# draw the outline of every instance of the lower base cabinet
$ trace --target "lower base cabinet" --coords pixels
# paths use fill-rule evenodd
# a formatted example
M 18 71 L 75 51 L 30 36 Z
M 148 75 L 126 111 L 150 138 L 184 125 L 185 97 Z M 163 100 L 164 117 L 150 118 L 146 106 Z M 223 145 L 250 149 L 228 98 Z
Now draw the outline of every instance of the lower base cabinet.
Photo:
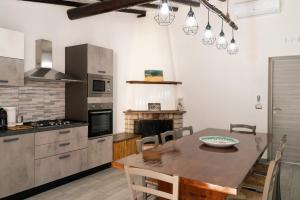
M 16 136 L 0 137 L 0 198 L 14 194 L 28 189 L 34 187 L 34 134 L 28 134 L 26 135 Z
M 79 150 L 62 154 L 42 159 L 35 160 L 35 185 L 37 186 L 69 176 L 85 170 L 87 169 L 87 149 L 81 149 L 83 150 Z
M 112 154 L 113 136 L 106 136 L 108 137 L 103 137 L 94 139 L 90 139 L 88 142 L 88 167 L 89 169 L 92 168 L 105 164 L 112 162 L 113 155 Z

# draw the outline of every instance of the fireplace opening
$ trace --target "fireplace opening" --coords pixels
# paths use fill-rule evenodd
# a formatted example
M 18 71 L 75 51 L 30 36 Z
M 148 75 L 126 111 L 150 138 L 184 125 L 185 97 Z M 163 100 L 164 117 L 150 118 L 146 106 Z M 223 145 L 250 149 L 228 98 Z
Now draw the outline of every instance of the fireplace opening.
M 134 123 L 134 133 L 142 136 L 142 138 L 145 137 L 157 135 L 159 136 L 161 134 L 159 133 L 167 132 L 165 131 L 173 130 L 173 120 L 135 120 Z M 161 143 L 161 141 L 160 136 L 159 138 Z

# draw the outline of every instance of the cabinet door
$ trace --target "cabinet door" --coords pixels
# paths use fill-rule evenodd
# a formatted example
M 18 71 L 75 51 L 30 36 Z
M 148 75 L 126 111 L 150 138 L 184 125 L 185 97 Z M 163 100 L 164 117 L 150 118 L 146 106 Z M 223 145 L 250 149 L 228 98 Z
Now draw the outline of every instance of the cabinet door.
M 25 134 L 27 135 L 17 136 L 1 137 L 0 140 L 0 198 L 14 194 L 25 190 L 34 187 L 34 134 Z
M 91 45 L 88 45 L 88 73 L 90 74 L 109 75 L 113 75 L 113 50 L 108 49 Z
M 1 85 L 6 86 L 24 86 L 24 60 L 18 59 L 9 58 L 5 57 L 0 57 L 0 87 Z
M 22 33 L 6 29 L 0 28 L 0 56 L 5 57 L 21 59 L 24 59 L 24 34 Z
M 108 136 L 106 137 L 98 138 L 89 140 L 88 143 L 88 168 L 92 168 L 105 164 L 112 162 L 112 157 L 113 157 L 112 153 L 113 151 L 112 146 L 113 140 L 113 136 Z
M 78 173 L 87 169 L 87 152 L 86 148 L 81 150 L 75 151 L 58 155 L 41 159 L 36 160 L 35 163 L 35 185 L 38 186 L 56 180 L 72 175 Z

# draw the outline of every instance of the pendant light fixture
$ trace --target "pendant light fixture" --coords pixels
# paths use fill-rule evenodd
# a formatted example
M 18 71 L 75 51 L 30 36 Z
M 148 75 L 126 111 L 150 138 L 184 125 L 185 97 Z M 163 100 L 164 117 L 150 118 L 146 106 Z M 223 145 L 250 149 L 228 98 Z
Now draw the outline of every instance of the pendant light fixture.
M 189 35 L 193 35 L 197 34 L 199 26 L 198 27 L 198 23 L 196 19 L 195 14 L 191 6 L 190 5 L 190 9 L 187 15 L 184 26 L 183 25 L 183 30 L 185 33 L 185 34 Z
M 155 16 L 154 18 L 159 25 L 163 26 L 167 26 L 171 24 L 174 21 L 175 17 L 174 13 L 173 12 L 172 8 L 169 4 L 169 0 L 160 0 L 160 4 L 158 8 L 158 12 Z
M 228 43 L 226 39 L 225 34 L 223 30 L 223 18 L 222 20 L 222 26 L 221 31 L 218 38 L 217 43 L 216 45 L 219 50 L 222 50 L 227 49 Z
M 228 54 L 233 55 L 237 54 L 239 50 L 236 43 L 234 36 L 234 31 L 232 28 L 232 38 L 230 43 L 227 49 Z
M 202 41 L 203 44 L 206 45 L 213 45 L 215 43 L 216 39 L 216 38 L 213 32 L 212 33 L 212 28 L 210 24 L 210 13 L 209 9 L 207 9 L 208 11 L 208 22 L 206 26 Z

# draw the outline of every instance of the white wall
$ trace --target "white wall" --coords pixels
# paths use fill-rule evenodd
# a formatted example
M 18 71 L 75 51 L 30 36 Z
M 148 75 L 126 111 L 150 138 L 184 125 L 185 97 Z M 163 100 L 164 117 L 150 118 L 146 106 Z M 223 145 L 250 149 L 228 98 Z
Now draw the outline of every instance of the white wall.
M 236 20 L 239 30 L 236 35 L 237 42 L 240 44 L 240 53 L 235 56 L 230 56 L 224 51 L 217 50 L 215 46 L 207 47 L 201 43 L 202 34 L 207 21 L 207 11 L 203 7 L 196 9 L 196 12 L 200 27 L 200 33 L 195 36 L 186 36 L 181 30 L 186 13 L 182 8 L 180 14 L 177 14 L 175 23 L 170 28 L 170 34 L 177 79 L 183 81 L 182 92 L 187 112 L 185 119 L 185 125 L 192 124 L 196 130 L 209 127 L 228 128 L 230 123 L 245 123 L 258 125 L 258 131 L 267 131 L 268 75 L 268 58 L 276 56 L 295 55 L 300 55 L 300 43 L 285 43 L 285 37 L 300 37 L 300 28 L 299 23 L 300 15 L 299 11 L 300 1 L 296 0 L 282 0 L 282 12 L 278 14 L 250 18 L 246 19 Z M 220 31 L 220 20 L 213 15 L 212 16 L 211 24 L 216 34 Z M 263 110 L 258 111 L 254 109 L 257 94 L 262 96 Z M 231 30 L 226 26 L 225 33 L 230 40 Z M 215 2 L 217 6 L 225 10 L 225 5 Z
M 133 79 L 140 80 L 144 78 L 143 73 L 144 69 L 164 69 L 165 78 L 170 80 L 174 78 L 173 65 L 169 49 L 169 41 L 167 28 L 156 25 L 152 16 L 137 19 L 135 15 L 114 12 L 74 21 L 70 21 L 67 17 L 66 13 L 67 7 L 46 4 L 25 2 L 14 0 L 1 0 L 0 5 L 0 27 L 16 30 L 25 33 L 25 71 L 32 69 L 35 65 L 35 39 L 47 39 L 53 41 L 53 51 L 54 66 L 57 70 L 64 71 L 65 61 L 65 56 L 64 47 L 84 43 L 89 43 L 113 49 L 115 52 L 114 77 L 115 82 L 114 86 L 114 111 L 114 127 L 115 131 L 124 131 L 124 120 L 123 111 L 127 109 L 135 106 L 133 99 L 137 96 L 144 96 L 143 102 L 148 102 L 149 91 L 144 88 L 133 93 L 129 85 L 126 85 L 126 80 Z M 168 107 L 168 102 L 172 104 L 172 100 L 175 96 L 174 92 L 167 96 L 166 107 Z M 156 91 L 163 93 L 163 88 L 156 88 Z

